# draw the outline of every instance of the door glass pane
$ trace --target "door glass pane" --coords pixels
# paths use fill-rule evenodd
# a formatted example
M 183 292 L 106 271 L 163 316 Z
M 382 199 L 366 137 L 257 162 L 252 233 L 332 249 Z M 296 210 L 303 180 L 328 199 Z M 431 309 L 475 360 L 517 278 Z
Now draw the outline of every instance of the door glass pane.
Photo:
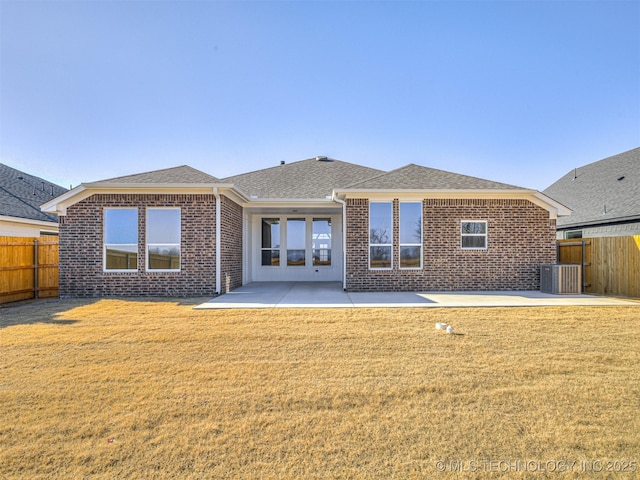
M 287 249 L 305 249 L 305 232 L 306 224 L 305 219 L 287 219 Z
M 279 219 L 273 218 L 262 218 L 262 248 L 280 248 L 280 224 Z
M 261 266 L 280 266 L 280 250 L 272 250 L 266 249 L 268 250 L 262 250 L 262 261 Z
M 305 237 L 306 223 L 305 219 L 287 219 L 287 266 L 305 266 Z
M 317 219 L 313 218 L 312 238 L 313 260 L 313 266 L 325 265 L 323 266 L 331 265 L 331 219 Z

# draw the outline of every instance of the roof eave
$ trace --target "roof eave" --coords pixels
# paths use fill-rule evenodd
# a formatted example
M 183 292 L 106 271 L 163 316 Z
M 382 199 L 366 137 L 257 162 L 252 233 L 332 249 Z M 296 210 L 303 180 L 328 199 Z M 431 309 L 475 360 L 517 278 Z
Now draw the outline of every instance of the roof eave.
M 248 201 L 247 196 L 235 188 L 233 184 L 225 183 L 206 183 L 196 184 L 192 183 L 182 184 L 151 184 L 147 183 L 139 184 L 105 183 L 91 183 L 87 184 L 82 184 L 60 196 L 40 206 L 42 211 L 48 213 L 53 213 L 62 216 L 66 215 L 67 208 L 95 194 L 106 193 L 138 193 L 142 194 L 157 193 L 200 193 L 211 194 L 216 187 L 220 193 L 228 194 L 235 201 L 239 203 L 243 203 Z
M 58 228 L 58 222 L 47 221 L 25 218 L 21 217 L 17 217 L 5 215 L 0 215 L 0 221 L 12 222 L 13 223 L 28 224 L 37 226 Z

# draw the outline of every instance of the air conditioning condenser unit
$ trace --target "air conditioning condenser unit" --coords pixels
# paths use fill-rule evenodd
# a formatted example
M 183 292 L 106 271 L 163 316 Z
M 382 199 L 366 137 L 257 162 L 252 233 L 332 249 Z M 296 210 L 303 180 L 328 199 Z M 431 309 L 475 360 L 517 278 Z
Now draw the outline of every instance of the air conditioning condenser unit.
M 545 293 L 560 294 L 582 294 L 582 266 L 578 264 L 547 264 L 541 265 L 540 284 L 540 290 Z

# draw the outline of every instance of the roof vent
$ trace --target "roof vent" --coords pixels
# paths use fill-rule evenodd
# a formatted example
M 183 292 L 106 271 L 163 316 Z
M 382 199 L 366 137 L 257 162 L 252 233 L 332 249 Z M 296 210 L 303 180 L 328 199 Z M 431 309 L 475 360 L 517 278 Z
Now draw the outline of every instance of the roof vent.
M 625 177 L 626 176 L 621 176 L 617 178 L 618 181 L 622 181 Z
M 327 162 L 332 162 L 333 160 L 328 158 L 327 156 L 316 156 L 316 160 L 318 161 Z
M 283 161 L 282 159 L 280 162 L 280 165 L 284 165 L 285 163 L 284 159 Z

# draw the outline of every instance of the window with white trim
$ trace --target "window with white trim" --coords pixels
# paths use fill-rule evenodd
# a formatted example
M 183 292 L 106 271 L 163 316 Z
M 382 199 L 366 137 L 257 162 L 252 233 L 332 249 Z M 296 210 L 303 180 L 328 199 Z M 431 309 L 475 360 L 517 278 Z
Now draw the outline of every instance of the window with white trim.
M 461 223 L 461 245 L 462 249 L 487 249 L 487 240 L 488 236 L 487 231 L 487 221 L 471 221 L 463 220 Z
M 392 269 L 392 244 L 393 240 L 392 219 L 392 202 L 371 202 L 369 208 L 369 269 Z
M 138 208 L 104 208 L 104 214 L 103 225 L 104 229 L 103 234 L 104 238 L 103 255 L 103 267 L 105 271 L 134 271 L 138 269 L 137 263 L 138 253 Z
M 331 241 L 332 237 L 331 232 L 331 218 L 313 218 L 312 225 L 312 248 L 313 266 L 331 266 Z
M 286 234 L 287 242 L 286 246 L 287 250 L 287 266 L 305 266 L 306 262 L 306 222 L 305 218 L 288 218 L 286 222 Z
M 148 208 L 146 211 L 146 233 L 147 271 L 179 271 L 181 267 L 181 212 L 180 208 Z
M 400 269 L 417 269 L 422 268 L 422 203 L 418 202 L 400 202 L 399 207 L 399 237 L 400 243 L 399 247 Z
M 261 221 L 261 266 L 280 266 L 280 222 L 279 218 L 262 218 Z

